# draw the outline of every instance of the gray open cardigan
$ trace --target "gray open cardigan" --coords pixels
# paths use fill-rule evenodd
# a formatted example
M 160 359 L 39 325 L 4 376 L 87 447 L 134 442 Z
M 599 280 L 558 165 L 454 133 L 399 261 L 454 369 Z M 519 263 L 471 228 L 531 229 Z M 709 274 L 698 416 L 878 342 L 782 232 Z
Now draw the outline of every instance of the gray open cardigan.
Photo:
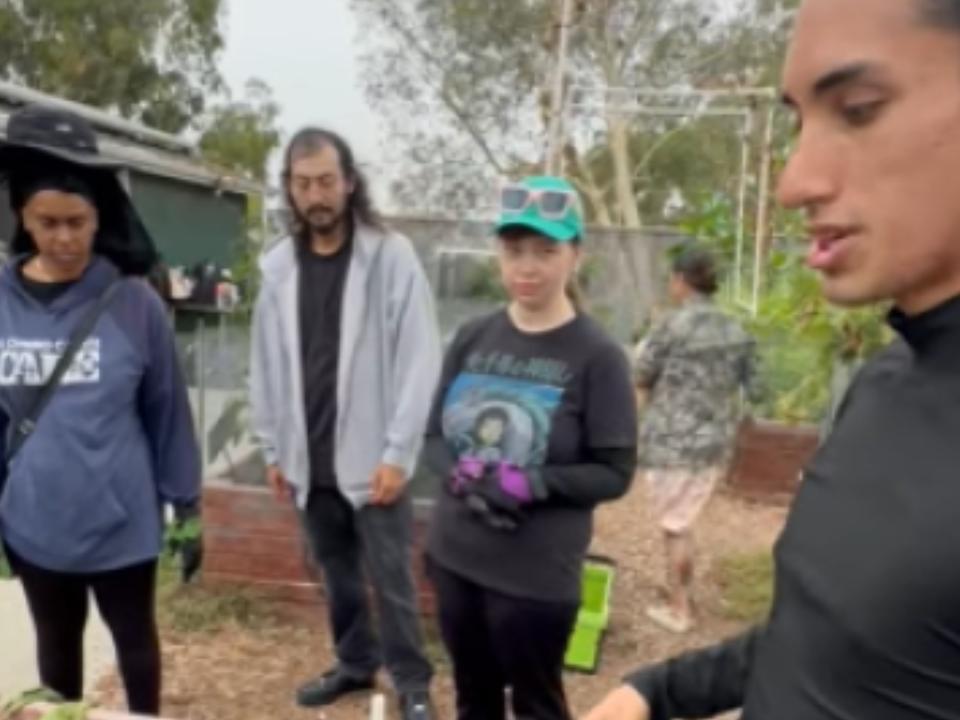
M 381 462 L 403 468 L 409 477 L 414 471 L 442 360 L 432 294 L 423 269 L 408 238 L 357 222 L 343 301 L 337 395 L 338 410 L 335 444 L 335 468 L 341 493 L 357 508 L 370 501 L 372 474 Z M 305 504 L 310 481 L 299 323 L 299 267 L 294 239 L 286 237 L 261 258 L 262 285 L 254 311 L 251 357 L 251 398 L 253 431 L 268 464 L 277 464 L 294 489 L 299 507 Z

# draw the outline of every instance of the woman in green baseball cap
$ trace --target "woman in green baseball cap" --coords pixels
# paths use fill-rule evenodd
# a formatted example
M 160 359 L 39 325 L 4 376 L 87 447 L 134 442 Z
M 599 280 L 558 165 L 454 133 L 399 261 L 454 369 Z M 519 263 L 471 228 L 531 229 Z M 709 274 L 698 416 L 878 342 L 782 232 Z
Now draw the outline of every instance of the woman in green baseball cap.
M 582 563 L 591 539 L 593 510 L 598 503 L 618 498 L 627 491 L 636 465 L 636 409 L 626 353 L 577 304 L 569 293 L 581 255 L 584 222 L 578 193 L 565 179 L 553 177 L 531 177 L 502 189 L 499 221 L 496 225 L 499 266 L 509 306 L 462 326 L 448 351 L 427 432 L 425 460 L 444 482 L 427 545 L 430 568 L 437 592 L 441 630 L 454 667 L 459 720 L 498 720 L 505 717 L 504 689 L 510 687 L 514 716 L 542 720 L 569 720 L 562 678 L 564 654 L 579 608 Z

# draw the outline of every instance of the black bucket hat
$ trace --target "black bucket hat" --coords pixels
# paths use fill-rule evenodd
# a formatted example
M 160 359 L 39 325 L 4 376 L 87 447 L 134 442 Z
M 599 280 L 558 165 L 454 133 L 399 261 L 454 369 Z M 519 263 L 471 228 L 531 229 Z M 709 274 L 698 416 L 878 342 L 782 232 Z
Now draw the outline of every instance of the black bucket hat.
M 15 186 L 26 178 L 34 180 L 45 172 L 74 174 L 92 189 L 93 199 L 99 215 L 99 227 L 93 251 L 110 259 L 125 275 L 146 275 L 157 262 L 157 252 L 153 241 L 121 183 L 117 172 L 123 165 L 100 155 L 95 132 L 86 120 L 73 112 L 37 105 L 29 105 L 15 112 L 7 120 L 6 137 L 0 140 L 0 175 L 10 187 L 11 206 L 16 216 L 16 228 L 9 247 L 16 254 L 34 252 L 34 241 L 23 228 L 19 217 L 23 199 Z

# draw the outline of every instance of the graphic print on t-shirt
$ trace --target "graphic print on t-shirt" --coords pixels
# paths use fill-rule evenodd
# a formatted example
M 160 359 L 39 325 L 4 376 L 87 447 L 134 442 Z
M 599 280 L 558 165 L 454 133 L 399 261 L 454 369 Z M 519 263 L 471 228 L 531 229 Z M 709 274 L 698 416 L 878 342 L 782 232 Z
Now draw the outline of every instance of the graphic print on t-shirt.
M 553 415 L 562 397 L 564 388 L 535 381 L 483 374 L 463 373 L 451 385 L 445 400 L 443 418 L 443 432 L 458 457 L 472 457 L 487 463 L 509 462 L 519 467 L 542 465 L 546 457 Z

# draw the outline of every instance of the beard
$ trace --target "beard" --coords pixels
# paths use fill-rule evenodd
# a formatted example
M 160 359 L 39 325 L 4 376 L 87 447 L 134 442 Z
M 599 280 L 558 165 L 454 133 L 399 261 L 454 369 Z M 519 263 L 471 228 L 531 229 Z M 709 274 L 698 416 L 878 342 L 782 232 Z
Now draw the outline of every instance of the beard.
M 337 211 L 327 206 L 315 205 L 302 211 L 294 206 L 294 215 L 298 223 L 312 234 L 317 235 L 329 235 L 342 225 L 346 216 L 346 210 Z

